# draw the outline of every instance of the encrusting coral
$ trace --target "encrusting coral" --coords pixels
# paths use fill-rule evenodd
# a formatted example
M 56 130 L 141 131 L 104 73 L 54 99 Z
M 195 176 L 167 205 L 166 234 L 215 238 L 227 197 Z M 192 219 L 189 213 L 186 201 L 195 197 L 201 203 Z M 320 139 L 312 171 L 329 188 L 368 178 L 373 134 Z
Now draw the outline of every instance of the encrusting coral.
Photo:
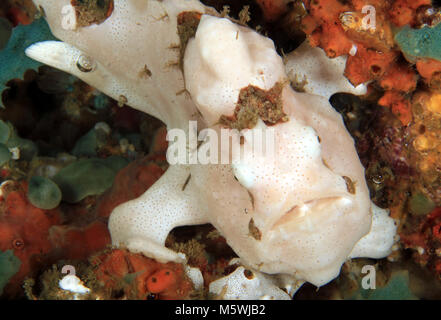
M 53 225 L 60 224 L 61 220 L 60 213 L 57 209 L 53 210 L 43 210 L 35 207 L 27 200 L 26 195 L 27 184 L 9 183 L 9 185 L 3 185 L 0 206 L 0 251 L 5 252 L 12 249 L 14 255 L 20 260 L 20 267 L 10 280 L 8 284 L 5 288 L 5 292 L 13 296 L 18 294 L 22 282 L 25 277 L 30 275 L 36 270 L 36 266 L 43 264 L 52 248 L 52 244 L 49 239 L 49 230 Z
M 222 116 L 233 117 L 241 90 L 253 85 L 264 92 L 277 92 L 275 99 L 283 109 L 283 121 L 270 125 L 261 119 L 244 128 L 240 134 L 229 129 L 232 139 L 250 156 L 242 159 L 233 154 L 230 164 L 173 164 L 156 183 L 138 198 L 116 207 L 111 214 L 109 225 L 113 244 L 161 261 L 185 262 L 185 258 L 164 246 L 167 235 L 176 226 L 210 223 L 221 233 L 240 258 L 241 263 L 255 271 L 274 275 L 281 286 L 295 288 L 294 283 L 306 281 L 321 287 L 337 276 L 344 261 L 349 258 L 363 256 L 379 258 L 389 255 L 395 232 L 394 224 L 385 211 L 371 205 L 362 167 L 350 137 L 339 115 L 323 97 L 294 92 L 289 85 L 282 58 L 277 54 L 272 41 L 247 28 L 220 16 L 217 12 L 195 0 L 187 1 L 170 0 L 158 1 L 114 1 L 114 11 L 105 21 L 92 27 L 81 27 L 74 16 L 62 16 L 63 7 L 72 6 L 68 0 L 34 0 L 35 4 L 44 10 L 53 34 L 65 42 L 48 41 L 35 44 L 25 51 L 30 57 L 73 74 L 120 102 L 157 117 L 165 123 L 170 136 L 175 128 L 196 135 L 189 126 L 189 120 L 197 121 L 199 128 L 210 128 L 212 133 L 223 129 L 219 122 Z M 275 155 L 273 159 L 253 150 L 247 134 L 274 129 Z M 198 154 L 198 146 L 188 145 L 190 159 Z M 182 12 L 195 12 L 190 20 L 180 19 Z M 262 99 L 251 100 L 268 108 L 265 93 Z M 210 144 L 205 141 L 200 147 L 205 150 Z M 278 84 L 282 85 L 280 90 L 270 91 Z M 217 163 L 226 150 L 221 148 Z M 190 37 L 182 37 L 182 31 L 189 33 Z
M 137 293 L 136 299 L 159 299 L 164 300 L 171 299 L 187 299 L 193 290 L 193 285 L 190 279 L 186 275 L 185 269 L 182 264 L 172 263 L 162 264 L 152 259 L 147 258 L 139 254 L 135 254 L 122 250 L 115 250 L 95 257 L 93 263 L 98 266 L 94 272 L 98 281 L 102 282 L 104 286 L 110 289 L 115 287 L 117 282 L 128 282 L 130 276 L 134 277 L 133 281 L 136 289 L 132 290 L 127 286 L 125 286 L 125 294 L 129 296 L 133 291 Z
M 35 207 L 29 201 L 26 195 L 28 187 L 26 182 L 21 183 L 9 181 L 4 183 L 1 187 L 0 216 L 0 252 L 4 253 L 11 249 L 15 257 L 19 259 L 20 266 L 9 280 L 4 290 L 10 297 L 19 296 L 21 286 L 25 277 L 34 277 L 40 268 L 59 259 L 86 259 L 89 255 L 106 247 L 110 242 L 110 236 L 105 223 L 97 221 L 81 226 L 75 227 L 64 224 L 63 212 L 58 208 L 46 210 Z
M 60 270 L 48 270 L 41 276 L 37 274 L 40 270 L 45 270 L 51 264 L 58 261 L 58 265 L 72 264 L 76 266 L 80 262 L 98 254 L 102 259 L 91 264 L 98 275 L 99 266 L 111 261 L 109 250 L 104 250 L 111 242 L 107 224 L 107 219 L 111 211 L 119 204 L 137 197 L 147 190 L 165 171 L 159 166 L 165 166 L 165 153 L 167 144 L 165 140 L 164 130 L 160 129 L 152 146 L 151 155 L 134 161 L 115 176 L 114 187 L 101 196 L 90 196 L 75 204 L 63 203 L 55 209 L 49 210 L 37 208 L 29 200 L 28 183 L 8 180 L 1 185 L 2 199 L 0 203 L 0 229 L 2 233 L 0 240 L 0 291 L 6 297 L 18 297 L 22 294 L 21 287 L 25 278 L 26 290 L 29 299 L 119 299 L 118 291 L 123 283 L 129 298 L 142 299 L 148 298 L 167 299 L 188 298 L 193 291 L 193 286 L 187 277 L 187 270 L 181 265 L 177 265 L 177 272 L 170 273 L 178 278 L 174 284 L 159 271 L 157 284 L 165 289 L 151 288 L 147 297 L 147 283 L 142 286 L 143 294 L 135 295 L 140 289 L 131 285 L 130 274 L 119 274 L 110 270 L 107 275 L 119 280 L 115 282 L 92 283 L 91 294 L 75 294 L 59 287 L 58 280 L 62 274 Z M 136 259 L 140 262 L 134 275 L 143 272 L 140 268 L 155 266 L 154 270 L 163 270 L 166 266 L 137 254 Z M 32 195 L 39 203 L 45 201 L 47 189 L 36 183 L 34 193 L 43 192 L 43 197 Z M 208 275 L 212 275 L 203 261 L 198 261 L 198 265 Z M 84 275 L 79 268 L 79 278 L 83 279 Z M 87 277 L 86 286 L 91 285 Z M 123 258 L 120 263 L 126 263 Z M 167 284 L 165 288 L 163 278 Z M 32 283 L 39 283 L 35 287 Z M 190 256 L 194 255 L 189 250 Z M 160 290 L 154 294 L 150 293 Z
M 439 89 L 439 33 L 441 12 L 431 4 L 431 0 L 409 1 L 405 0 L 387 1 L 376 1 L 354 0 L 343 2 L 336 0 L 304 1 L 309 14 L 302 20 L 302 28 L 307 35 L 309 43 L 313 46 L 322 48 L 328 57 L 333 58 L 347 56 L 345 75 L 354 86 L 364 83 L 373 82 L 386 92 L 380 102 L 382 106 L 389 107 L 400 119 L 404 127 L 411 122 L 410 100 L 406 96 L 416 90 L 419 74 L 432 89 Z M 416 70 L 404 59 L 405 58 L 412 64 L 416 64 Z
M 150 188 L 162 175 L 164 172 L 160 165 L 165 162 L 165 151 L 164 154 L 159 153 L 155 155 L 154 153 L 138 160 L 135 160 L 126 167 L 119 171 L 115 178 L 115 182 L 111 188 L 99 199 L 97 207 L 98 215 L 102 217 L 109 217 L 113 209 L 119 205 L 130 200 L 137 198 Z
M 2 110 L 0 125 L 0 141 L 2 148 L 4 162 L 0 171 L 2 182 L 0 189 L 3 198 L 0 202 L 0 228 L 4 237 L 0 237 L 0 289 L 3 298 L 20 298 L 23 294 L 22 285 L 25 278 L 35 278 L 43 270 L 53 263 L 60 260 L 85 260 L 92 254 L 111 244 L 107 223 L 108 215 L 117 204 L 130 200 L 140 195 L 160 177 L 166 167 L 165 158 L 166 144 L 164 130 L 159 130 L 154 143 L 149 142 L 160 122 L 148 121 L 136 110 L 114 106 L 119 121 L 112 121 L 113 114 L 106 119 L 115 128 L 110 139 L 97 150 L 97 158 L 79 160 L 56 147 L 49 149 L 59 143 L 39 130 L 41 120 L 47 126 L 47 117 L 52 121 L 65 117 L 62 112 L 45 117 L 45 113 L 33 112 L 42 104 L 40 99 L 45 102 L 45 107 L 50 110 L 55 99 L 57 106 L 67 100 L 71 100 L 73 105 L 86 109 L 89 104 L 91 88 L 77 79 L 73 86 L 81 89 L 70 92 L 63 81 L 66 77 L 59 77 L 55 70 L 56 81 L 60 81 L 57 86 L 52 86 L 50 92 L 44 91 L 50 87 L 44 80 L 49 75 L 54 77 L 54 70 L 42 68 L 39 73 L 31 70 L 25 74 L 25 80 L 12 80 L 4 95 L 6 108 Z M 142 123 L 145 131 L 144 146 L 124 146 L 116 145 L 121 136 L 118 127 L 128 133 L 122 137 L 131 138 L 129 134 L 139 131 Z M 84 125 L 86 130 L 96 122 L 96 127 L 107 129 L 99 115 L 92 119 L 82 116 L 72 120 L 77 121 L 78 126 Z M 89 182 L 91 177 L 103 180 L 99 170 L 94 170 L 96 164 L 109 166 L 112 172 L 98 188 Z M 139 152 L 148 152 L 151 147 L 152 155 L 135 161 L 116 178 L 115 175 L 119 168 L 128 164 L 130 157 Z M 99 194 L 112 185 L 114 176 L 116 180 L 115 186 L 123 187 L 114 192 L 108 192 L 100 198 Z M 60 202 L 60 188 L 52 179 L 56 180 L 62 187 L 64 196 L 76 203 Z M 74 163 L 85 164 L 78 170 L 66 170 Z M 25 121 L 19 122 L 19 113 L 25 113 L 30 116 Z M 63 125 L 59 127 L 52 127 L 52 137 L 62 129 Z M 87 195 L 87 197 L 72 198 L 73 194 Z M 106 98 L 107 107 L 112 108 L 113 103 Z M 46 221 L 48 217 L 56 216 L 56 221 Z M 20 251 L 14 248 L 15 239 Z M 70 149 L 71 144 L 67 143 L 64 147 Z M 34 126 L 27 125 L 33 121 Z M 28 92 L 32 92 L 30 100 Z M 19 216 L 13 212 L 21 212 Z M 39 99 L 32 99 L 36 95 Z M 12 205 L 6 205 L 12 201 Z

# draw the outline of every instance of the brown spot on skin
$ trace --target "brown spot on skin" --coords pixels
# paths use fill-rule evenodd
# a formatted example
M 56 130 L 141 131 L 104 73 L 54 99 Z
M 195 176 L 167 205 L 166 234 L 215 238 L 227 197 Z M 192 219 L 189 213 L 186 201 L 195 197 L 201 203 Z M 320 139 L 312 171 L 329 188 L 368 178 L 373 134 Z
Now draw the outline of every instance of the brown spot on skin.
M 328 164 L 325 159 L 322 158 L 322 163 L 323 161 L 324 166 L 331 170 L 332 170 Z
M 180 65 L 182 69 L 184 55 L 188 41 L 195 36 L 202 14 L 198 12 L 190 11 L 186 11 L 188 12 L 183 12 L 178 15 L 177 20 L 177 28 L 178 34 L 180 41 Z
M 140 71 L 139 76 L 141 78 L 142 78 L 146 79 L 151 77 L 152 76 L 152 72 L 151 71 L 147 66 L 146 64 L 143 69 Z
M 254 197 L 250 191 L 248 191 L 249 196 L 251 201 L 252 207 L 254 210 Z
M 184 88 L 185 89 L 183 89 L 176 93 L 176 97 L 177 96 L 184 94 L 188 96 L 189 97 L 191 97 L 189 92 L 188 90 Z M 202 116 L 199 110 L 197 110 L 197 115 L 198 113 L 201 117 Z
M 42 17 L 45 18 L 46 18 L 46 14 L 44 8 L 41 6 L 39 6 L 39 11 Z
M 336 52 L 334 50 L 330 49 L 329 49 L 325 51 L 327 52 L 326 53 L 329 58 L 335 58 L 336 56 Z
M 283 111 L 283 106 L 281 96 L 282 91 L 284 87 L 283 83 L 278 82 L 274 87 L 269 90 L 264 90 L 252 85 L 241 89 L 233 116 L 222 115 L 219 120 L 219 124 L 220 124 L 231 129 L 236 129 L 240 131 L 246 128 L 251 129 L 256 126 L 259 118 L 267 125 L 273 125 L 280 122 L 285 122 L 289 120 L 287 116 Z
M 113 12 L 114 8 L 114 4 L 113 0 L 71 0 L 71 4 L 75 9 L 76 13 L 77 23 L 79 27 L 85 27 L 89 26 L 93 24 L 99 24 L 103 23 L 106 19 L 110 17 Z
M 168 49 L 173 50 L 179 50 L 181 46 L 179 45 L 181 44 L 171 44 L 168 48 Z
M 262 236 L 262 234 L 260 230 L 255 226 L 254 221 L 252 218 L 249 223 L 249 235 L 253 237 L 255 239 L 259 241 L 261 240 Z
M 127 97 L 123 96 L 125 95 L 120 95 L 118 99 L 118 106 L 120 107 L 124 107 L 124 105 L 126 105 L 128 101 Z
M 185 182 L 184 183 L 183 188 L 182 186 L 182 191 L 184 191 L 186 187 L 187 186 L 189 181 L 190 181 L 191 175 L 191 173 L 187 178 Z
M 308 83 L 306 76 L 307 75 L 303 75 L 303 78 L 300 80 L 298 75 L 296 74 L 292 77 L 290 77 L 290 84 L 293 90 L 294 90 L 297 92 L 305 92 L 305 87 Z
M 247 269 L 244 270 L 244 275 L 247 279 L 252 280 L 254 277 L 254 275 L 252 271 Z
M 356 188 L 354 183 L 349 177 L 345 176 L 343 176 L 344 181 L 345 180 L 348 192 L 351 194 L 355 194 L 356 192 Z

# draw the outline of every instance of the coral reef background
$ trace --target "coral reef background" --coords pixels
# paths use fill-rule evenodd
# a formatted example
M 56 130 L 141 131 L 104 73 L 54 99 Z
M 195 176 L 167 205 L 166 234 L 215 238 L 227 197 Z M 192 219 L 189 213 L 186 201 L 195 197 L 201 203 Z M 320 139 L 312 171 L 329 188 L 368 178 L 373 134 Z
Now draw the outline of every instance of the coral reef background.
M 201 269 L 204 279 L 204 287 L 196 290 L 180 264 L 162 264 L 138 254 L 111 247 L 107 219 L 117 205 L 140 196 L 167 170 L 165 128 L 161 122 L 111 99 L 74 77 L 51 68 L 42 66 L 25 57 L 23 53 L 27 44 L 52 37 L 47 26 L 30 0 L 8 0 L 0 2 L 0 89 L 1 93 L 0 130 L 0 297 L 6 299 L 209 299 L 207 287 L 210 282 L 234 271 L 227 261 L 236 256 L 212 225 L 178 228 L 169 235 L 167 247 L 186 253 L 189 258 L 189 265 Z M 353 84 L 368 83 L 368 93 L 363 96 L 337 93 L 329 101 L 343 116 L 348 129 L 356 141 L 357 150 L 365 168 L 372 199 L 380 207 L 390 209 L 392 217 L 399 223 L 399 239 L 390 257 L 380 260 L 359 259 L 346 262 L 338 278 L 317 291 L 312 285 L 304 285 L 294 299 L 441 299 L 441 13 L 438 5 L 428 0 L 409 1 L 353 0 L 349 1 L 327 0 L 302 1 L 264 0 L 205 0 L 205 4 L 213 6 L 273 39 L 280 54 L 289 53 L 307 39 L 311 45 L 322 48 L 329 58 L 348 55 L 344 76 Z M 90 7 L 79 1 L 73 1 L 80 9 L 87 24 L 98 16 L 104 20 L 111 7 L 111 1 L 86 1 Z M 65 266 L 73 266 L 78 277 L 90 291 L 80 296 L 59 287 Z M 366 264 L 376 265 L 378 290 L 363 290 L 361 267 Z M 362 8 L 367 5 L 375 6 L 377 15 L 375 32 L 362 28 Z M 293 87 L 301 91 L 301 85 L 293 79 Z

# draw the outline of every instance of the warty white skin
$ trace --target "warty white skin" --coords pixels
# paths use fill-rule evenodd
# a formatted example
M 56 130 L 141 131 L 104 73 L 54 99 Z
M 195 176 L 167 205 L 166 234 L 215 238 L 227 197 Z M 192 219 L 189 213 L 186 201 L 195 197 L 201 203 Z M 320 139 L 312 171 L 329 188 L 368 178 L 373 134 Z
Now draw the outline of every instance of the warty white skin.
M 239 266 L 236 270 L 227 277 L 223 277 L 209 284 L 209 292 L 215 296 L 215 298 L 225 300 L 289 300 L 292 298 L 287 293 L 280 288 L 275 278 L 258 272 L 254 271 L 248 269 L 249 277 L 244 274 L 246 270 L 243 266 Z
M 344 74 L 347 58 L 346 56 L 340 56 L 332 59 L 328 58 L 323 50 L 318 47 L 311 47 L 306 39 L 296 50 L 295 50 L 284 57 L 286 69 L 286 71 L 291 81 L 298 82 L 307 81 L 303 87 L 304 92 L 321 96 L 328 99 L 336 92 L 350 93 L 356 95 L 362 95 L 367 92 L 367 88 L 365 84 L 361 84 L 355 87 L 348 81 Z
M 195 0 L 178 1 L 174 0 L 161 1 L 149 0 L 114 1 L 114 13 L 102 24 L 85 27 L 74 30 L 66 29 L 66 15 L 62 14 L 64 8 L 71 6 L 69 0 L 35 0 L 36 7 L 42 7 L 53 34 L 64 42 L 42 42 L 27 48 L 26 53 L 29 57 L 72 74 L 78 77 L 116 100 L 123 96 L 127 97 L 127 104 L 134 108 L 155 116 L 172 128 L 188 127 L 188 119 L 196 120 L 197 111 L 188 95 L 182 92 L 185 88 L 182 71 L 175 64 L 179 62 L 179 49 L 173 48 L 181 43 L 177 33 L 177 15 L 183 11 L 197 11 L 204 13 L 211 10 Z M 80 55 L 91 57 L 97 64 L 96 71 L 85 73 L 80 71 L 77 66 L 77 60 Z M 146 66 L 151 71 L 152 76 L 141 75 Z
M 337 276 L 344 261 L 350 257 L 387 255 L 396 229 L 387 214 L 378 219 L 380 226 L 371 229 L 372 213 L 364 173 L 350 136 L 345 128 L 340 115 L 332 108 L 327 100 L 319 96 L 294 92 L 288 85 L 282 91 L 283 108 L 290 121 L 276 125 L 276 162 L 256 154 L 249 160 L 232 159 L 233 165 L 174 165 L 141 197 L 118 206 L 112 213 L 109 223 L 113 244 L 164 261 L 185 262 L 185 257 L 164 247 L 167 234 L 176 226 L 210 223 L 217 228 L 241 259 L 243 264 L 265 273 L 282 275 L 289 279 L 305 281 L 321 286 Z M 219 130 L 215 123 L 221 115 L 232 115 L 241 89 L 251 84 L 268 91 L 278 82 L 288 82 L 282 60 L 276 53 L 272 41 L 245 27 L 238 26 L 227 19 L 203 15 L 195 38 L 189 41 L 184 57 L 184 72 L 168 65 L 179 60 L 179 53 L 171 48 L 180 42 L 176 33 L 176 16 L 183 11 L 197 11 L 201 13 L 213 13 L 212 9 L 202 6 L 198 1 L 164 0 L 116 0 L 114 13 L 102 24 L 74 30 L 63 30 L 61 10 L 71 0 L 33 0 L 36 4 L 43 7 L 54 35 L 65 42 L 47 42 L 34 45 L 26 51 L 30 57 L 73 74 L 115 99 L 125 96 L 129 105 L 161 119 L 169 128 L 187 129 L 189 120 L 196 119 L 200 124 L 199 128 L 212 127 Z M 83 73 L 75 65 L 80 54 L 91 58 L 97 63 L 94 72 Z M 249 234 L 250 217 L 263 235 L 258 241 Z M 343 176 L 349 177 L 356 185 L 356 194 L 349 194 Z M 150 78 L 138 76 L 145 66 L 153 73 Z M 385 237 L 368 235 L 370 230 L 374 235 L 380 230 L 385 233 Z M 375 239 L 374 244 L 364 240 L 359 247 L 360 239 Z M 247 140 L 242 148 L 251 152 Z M 189 94 L 177 94 L 185 88 Z M 265 124 L 260 122 L 258 128 L 266 128 Z

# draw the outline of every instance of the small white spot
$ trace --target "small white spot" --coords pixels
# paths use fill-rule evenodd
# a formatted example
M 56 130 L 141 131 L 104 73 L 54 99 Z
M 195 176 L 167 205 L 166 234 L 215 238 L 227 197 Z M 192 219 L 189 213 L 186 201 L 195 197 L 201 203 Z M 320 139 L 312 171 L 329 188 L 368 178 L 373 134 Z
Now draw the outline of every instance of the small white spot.
M 84 286 L 83 282 L 76 276 L 72 275 L 67 275 L 60 280 L 59 283 L 60 288 L 64 290 L 79 294 L 86 294 L 90 292 L 90 289 Z
M 349 52 L 349 53 L 351 56 L 355 56 L 357 52 L 357 46 L 354 44 L 353 44 Z
M 62 28 L 65 30 L 76 30 L 77 26 L 77 21 L 75 9 L 72 5 L 69 4 L 62 7 L 61 13 L 63 17 L 62 20 Z
M 15 160 L 19 160 L 20 158 L 20 149 L 17 147 L 12 147 L 14 148 L 9 148 L 9 152 L 10 151 L 12 155 L 12 159 Z

